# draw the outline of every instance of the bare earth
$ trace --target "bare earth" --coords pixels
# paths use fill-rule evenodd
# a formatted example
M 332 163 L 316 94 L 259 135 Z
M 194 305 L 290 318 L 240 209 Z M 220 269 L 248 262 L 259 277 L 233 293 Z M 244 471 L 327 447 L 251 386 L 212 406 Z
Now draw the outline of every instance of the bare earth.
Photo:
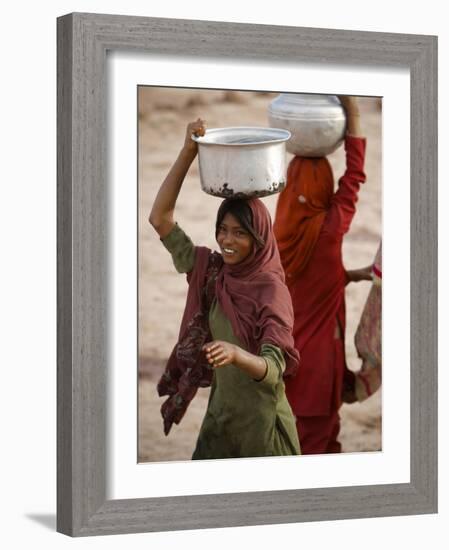
M 174 426 L 168 437 L 163 434 L 160 407 L 165 398 L 158 398 L 156 384 L 177 338 L 187 290 L 185 276 L 177 274 L 171 262 L 171 258 L 147 220 L 156 192 L 183 144 L 186 124 L 199 117 L 206 119 L 208 127 L 247 126 L 268 126 L 267 107 L 276 94 L 186 90 L 145 87 L 139 91 L 139 370 L 139 462 L 179 460 L 190 459 L 207 405 L 208 389 L 200 389 L 179 426 Z M 367 138 L 366 183 L 361 190 L 356 215 L 344 244 L 344 261 L 347 269 L 365 266 L 372 262 L 381 236 L 381 111 L 378 99 L 360 99 L 363 129 Z M 196 160 L 188 174 L 178 200 L 176 218 L 181 227 L 189 234 L 195 243 L 215 248 L 214 221 L 221 199 L 206 195 L 200 188 L 198 166 Z M 374 451 L 381 449 L 381 391 L 361 404 L 344 405 L 341 410 L 342 424 L 340 439 L 344 452 Z M 346 292 L 347 315 L 346 347 L 348 367 L 357 371 L 361 363 L 356 356 L 354 345 L 354 335 L 370 286 L 368 281 L 349 285 Z M 344 168 L 344 153 L 341 147 L 329 157 L 336 179 L 342 175 Z M 263 199 L 273 217 L 277 198 L 275 195 Z

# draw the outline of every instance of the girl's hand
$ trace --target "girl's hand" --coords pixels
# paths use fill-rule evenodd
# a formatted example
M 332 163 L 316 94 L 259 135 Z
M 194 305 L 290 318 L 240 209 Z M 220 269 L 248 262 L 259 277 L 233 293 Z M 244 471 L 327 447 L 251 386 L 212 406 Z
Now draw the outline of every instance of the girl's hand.
M 215 340 L 204 345 L 202 349 L 205 353 L 206 357 L 208 361 L 214 368 L 218 367 L 222 367 L 226 366 L 235 362 L 237 354 L 237 346 L 224 341 Z
M 244 350 L 238 346 L 224 341 L 215 340 L 204 345 L 202 349 L 205 353 L 208 361 L 214 368 L 223 367 L 227 366 L 231 364 L 247 373 L 252 378 L 256 381 L 260 381 L 264 379 L 268 369 L 268 365 L 264 358 L 260 356 L 254 355 Z
M 185 140 L 183 149 L 190 152 L 196 154 L 198 149 L 197 143 L 191 138 L 192 134 L 199 136 L 204 136 L 206 132 L 206 128 L 205 121 L 198 117 L 197 121 L 189 123 L 187 126 Z

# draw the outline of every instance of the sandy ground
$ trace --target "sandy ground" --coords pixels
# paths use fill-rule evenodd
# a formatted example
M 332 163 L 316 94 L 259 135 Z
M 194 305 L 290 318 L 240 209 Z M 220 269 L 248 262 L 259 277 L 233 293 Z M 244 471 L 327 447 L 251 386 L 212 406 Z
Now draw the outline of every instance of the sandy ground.
M 145 87 L 140 89 L 139 96 L 139 375 L 139 462 L 178 460 L 190 459 L 207 403 L 208 389 L 201 389 L 193 401 L 180 425 L 173 427 L 169 437 L 164 437 L 159 409 L 164 398 L 158 398 L 156 384 L 168 357 L 177 339 L 187 288 L 185 277 L 176 273 L 170 257 L 147 220 L 156 193 L 183 143 L 186 124 L 198 117 L 205 118 L 208 127 L 245 126 L 268 126 L 267 106 L 276 95 L 263 93 L 183 90 Z M 363 130 L 368 140 L 366 165 L 367 181 L 361 191 L 355 218 L 344 243 L 344 261 L 347 269 L 365 266 L 373 260 L 381 236 L 381 112 L 378 100 L 365 98 L 360 100 Z M 215 248 L 214 231 L 215 215 L 221 199 L 207 195 L 200 189 L 198 165 L 196 160 L 188 174 L 177 203 L 176 219 L 195 243 Z M 342 425 L 340 437 L 344 452 L 372 451 L 381 449 L 381 391 L 361 404 L 344 405 L 341 410 Z M 349 369 L 357 370 L 360 366 L 353 343 L 355 331 L 370 287 L 369 282 L 348 285 L 346 297 L 347 311 L 346 351 Z M 344 172 L 344 150 L 340 148 L 329 157 L 336 179 Z M 276 195 L 263 199 L 273 217 L 277 199 Z

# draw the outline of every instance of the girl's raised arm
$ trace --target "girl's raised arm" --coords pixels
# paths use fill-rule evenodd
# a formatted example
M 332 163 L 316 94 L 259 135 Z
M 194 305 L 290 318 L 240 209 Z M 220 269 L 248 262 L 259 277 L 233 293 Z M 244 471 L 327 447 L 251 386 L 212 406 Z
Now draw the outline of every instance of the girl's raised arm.
M 184 144 L 175 162 L 168 173 L 157 194 L 149 217 L 149 221 L 161 238 L 166 237 L 171 231 L 175 224 L 174 217 L 174 211 L 177 199 L 184 179 L 191 165 L 197 154 L 197 143 L 190 138 L 192 134 L 203 136 L 205 133 L 205 123 L 202 119 L 198 118 L 198 120 L 188 124 Z

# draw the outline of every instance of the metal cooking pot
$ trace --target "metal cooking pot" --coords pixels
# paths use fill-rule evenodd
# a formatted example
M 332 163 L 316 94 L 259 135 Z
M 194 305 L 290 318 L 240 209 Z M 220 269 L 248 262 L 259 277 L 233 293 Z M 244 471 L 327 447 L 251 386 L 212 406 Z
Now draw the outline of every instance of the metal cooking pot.
M 299 94 L 286 93 L 281 94 L 272 101 L 268 108 L 268 117 L 271 126 L 285 129 L 291 132 L 292 136 L 287 145 L 287 150 L 294 155 L 309 157 L 320 157 L 325 156 L 335 151 L 343 141 L 346 127 L 346 117 L 345 112 L 337 96 L 331 95 Z
M 198 144 L 198 148 L 201 188 L 207 193 L 215 196 L 241 198 L 262 197 L 279 192 L 284 188 L 286 180 L 286 157 L 285 143 L 290 137 L 290 132 L 275 128 L 253 127 L 210 128 L 203 137 L 191 136 Z

